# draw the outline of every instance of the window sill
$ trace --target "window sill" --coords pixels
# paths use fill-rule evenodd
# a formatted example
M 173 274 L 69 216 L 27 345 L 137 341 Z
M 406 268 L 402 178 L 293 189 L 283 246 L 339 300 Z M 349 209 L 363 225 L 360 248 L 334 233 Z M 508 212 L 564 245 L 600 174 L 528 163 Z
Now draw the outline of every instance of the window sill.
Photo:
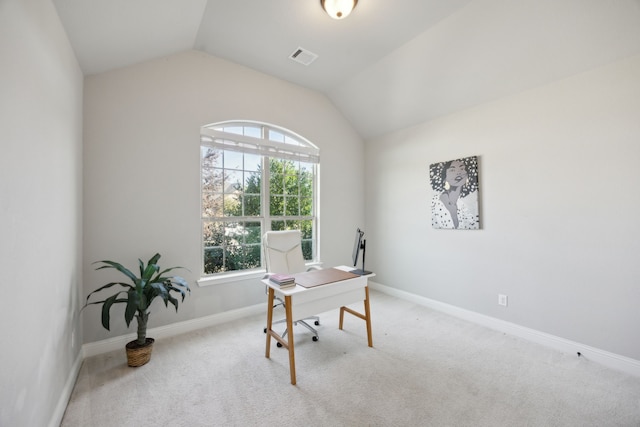
M 254 270 L 242 272 L 223 273 L 216 275 L 202 277 L 197 281 L 198 287 L 203 287 L 216 285 L 240 281 L 246 280 L 261 279 L 266 275 L 266 269 L 260 269 L 258 270 Z M 323 262 L 313 262 L 306 264 L 307 269 L 311 267 L 321 267 Z
M 197 282 L 200 287 L 203 287 L 221 284 L 254 279 L 262 279 L 266 273 L 266 269 L 262 269 L 258 270 L 252 270 L 247 272 L 243 272 L 225 273 L 217 275 L 211 276 L 201 277 Z

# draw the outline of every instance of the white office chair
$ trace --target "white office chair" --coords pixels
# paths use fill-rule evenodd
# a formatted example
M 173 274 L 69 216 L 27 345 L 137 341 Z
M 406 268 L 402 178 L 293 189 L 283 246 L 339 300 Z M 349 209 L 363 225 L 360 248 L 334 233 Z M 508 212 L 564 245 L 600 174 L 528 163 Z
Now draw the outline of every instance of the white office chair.
M 320 269 L 317 267 L 306 268 L 301 246 L 301 232 L 298 230 L 288 230 L 284 231 L 267 231 L 263 237 L 263 244 L 265 256 L 267 272 L 272 273 L 292 274 L 301 273 L 313 269 Z M 314 334 L 313 341 L 319 341 L 318 331 L 306 322 L 308 320 L 313 320 L 316 326 L 320 324 L 319 317 L 314 316 L 306 318 L 295 320 L 294 325 L 300 324 L 308 329 Z M 280 302 L 276 305 L 284 305 L 284 301 L 279 298 L 275 298 Z M 278 323 L 285 322 L 284 318 L 273 323 Z M 284 337 L 290 331 L 285 330 L 282 336 Z

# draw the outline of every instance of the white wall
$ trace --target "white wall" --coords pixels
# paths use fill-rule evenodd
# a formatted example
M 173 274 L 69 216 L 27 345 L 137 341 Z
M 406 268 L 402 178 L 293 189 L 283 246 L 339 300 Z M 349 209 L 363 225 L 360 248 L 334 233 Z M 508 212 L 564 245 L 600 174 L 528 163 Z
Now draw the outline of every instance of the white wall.
M 82 75 L 54 8 L 49 0 L 1 0 L 0 5 L 0 231 L 0 258 L 2 277 L 0 284 L 4 298 L 0 315 L 2 349 L 0 353 L 0 426 L 34 426 L 57 425 L 62 417 L 80 362 L 81 327 L 79 319 L 81 280 L 81 175 Z
M 264 288 L 255 280 L 203 287 L 196 286 L 200 265 L 199 134 L 201 125 L 225 120 L 242 119 L 272 123 L 295 131 L 321 148 L 321 256 L 326 265 L 344 264 L 349 260 L 353 230 L 364 222 L 363 142 L 327 98 L 317 93 L 200 52 L 190 51 L 138 65 L 86 78 L 84 102 L 85 125 L 84 180 L 84 266 L 85 294 L 112 279 L 105 271 L 95 272 L 91 262 L 104 259 L 116 260 L 134 268 L 138 257 L 147 259 L 157 251 L 162 254 L 161 266 L 181 265 L 191 269 L 184 276 L 193 284 L 192 293 L 178 311 L 165 309 L 160 300 L 153 304 L 149 327 L 157 327 L 181 320 L 192 319 L 265 302 Z M 93 306 L 84 311 L 85 332 L 84 341 L 88 343 L 132 332 L 124 324 L 122 306 L 112 308 L 112 332 L 105 331 L 100 324 L 100 308 Z
M 377 273 L 376 282 L 395 288 L 631 358 L 640 360 L 640 309 L 640 257 L 640 173 L 640 56 L 628 59 L 498 101 L 406 129 L 366 142 L 366 221 L 368 241 L 368 267 Z M 472 155 L 480 156 L 481 231 L 432 230 L 429 200 L 433 194 L 428 181 L 429 164 Z M 499 292 L 509 296 L 507 309 L 496 304 Z

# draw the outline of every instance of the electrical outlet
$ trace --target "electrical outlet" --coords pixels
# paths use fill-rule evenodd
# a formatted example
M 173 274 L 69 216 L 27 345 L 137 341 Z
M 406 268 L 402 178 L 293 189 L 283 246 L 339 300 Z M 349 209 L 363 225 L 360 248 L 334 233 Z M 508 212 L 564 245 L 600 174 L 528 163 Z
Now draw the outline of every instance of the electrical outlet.
M 507 300 L 508 302 L 508 298 L 507 295 L 501 294 L 499 294 L 498 297 L 498 304 L 505 307 L 508 305 Z

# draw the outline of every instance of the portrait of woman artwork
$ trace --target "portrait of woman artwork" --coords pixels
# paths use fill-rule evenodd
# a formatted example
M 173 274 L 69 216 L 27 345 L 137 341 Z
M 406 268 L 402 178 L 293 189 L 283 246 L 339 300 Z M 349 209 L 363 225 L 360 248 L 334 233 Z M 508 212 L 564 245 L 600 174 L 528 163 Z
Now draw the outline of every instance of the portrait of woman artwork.
M 432 227 L 438 229 L 479 229 L 480 222 L 478 204 L 478 156 L 464 158 L 437 163 L 430 165 L 430 181 L 434 194 L 431 201 L 432 221 Z

